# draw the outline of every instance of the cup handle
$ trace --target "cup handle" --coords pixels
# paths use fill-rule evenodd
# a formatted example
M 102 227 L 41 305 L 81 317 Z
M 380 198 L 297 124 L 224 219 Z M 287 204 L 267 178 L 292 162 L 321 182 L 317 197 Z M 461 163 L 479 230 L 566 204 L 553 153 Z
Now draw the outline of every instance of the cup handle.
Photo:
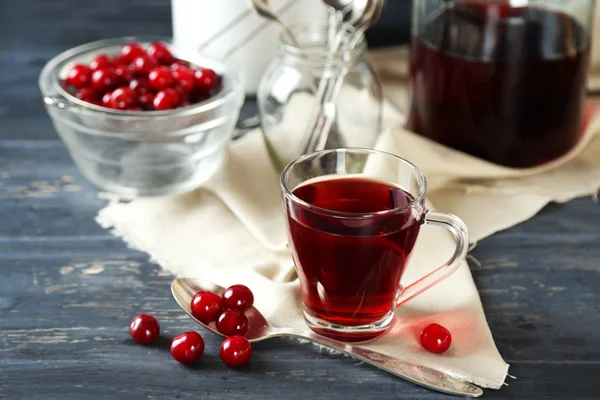
M 396 299 L 396 307 L 401 305 L 432 287 L 447 278 L 455 272 L 464 260 L 468 251 L 469 245 L 468 229 L 464 222 L 459 218 L 451 214 L 449 214 L 429 211 L 425 216 L 424 223 L 429 225 L 438 226 L 446 229 L 454 236 L 456 243 L 456 247 L 453 254 L 447 262 L 435 270 L 422 277 L 409 285 L 401 289 Z

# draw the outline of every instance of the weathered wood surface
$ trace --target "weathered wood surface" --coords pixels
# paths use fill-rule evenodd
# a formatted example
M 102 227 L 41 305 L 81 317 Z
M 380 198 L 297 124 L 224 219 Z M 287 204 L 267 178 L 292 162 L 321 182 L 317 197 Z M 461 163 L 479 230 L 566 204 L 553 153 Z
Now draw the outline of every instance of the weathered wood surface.
M 128 339 L 127 326 L 131 316 L 146 310 L 160 318 L 165 338 L 195 327 L 170 298 L 169 278 L 143 254 L 130 249 L 99 227 L 92 219 L 104 203 L 74 167 L 45 114 L 36 87 L 37 75 L 45 60 L 61 50 L 85 41 L 127 34 L 168 34 L 170 17 L 168 0 L 83 2 L 77 1 L 3 1 L 0 14 L 0 399 L 169 399 L 173 398 L 234 399 L 447 399 L 344 357 L 320 353 L 315 347 L 290 340 L 276 340 L 256 345 L 251 366 L 234 371 L 223 366 L 217 355 L 219 340 L 207 334 L 207 355 L 195 368 L 182 367 L 169 357 L 167 340 L 156 347 L 140 347 Z M 499 392 L 485 392 L 489 399 L 600 399 L 600 205 L 585 197 L 565 205 L 552 205 L 530 221 L 484 241 L 472 252 L 483 265 L 473 271 L 494 336 L 505 359 L 513 365 L 510 372 L 520 378 Z

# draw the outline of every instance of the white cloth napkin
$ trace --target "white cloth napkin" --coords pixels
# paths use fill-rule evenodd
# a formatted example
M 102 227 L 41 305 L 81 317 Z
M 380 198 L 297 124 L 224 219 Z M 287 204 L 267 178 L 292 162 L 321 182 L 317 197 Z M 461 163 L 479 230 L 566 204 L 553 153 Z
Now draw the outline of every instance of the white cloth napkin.
M 125 203 L 114 201 L 99 213 L 98 221 L 136 248 L 146 252 L 164 268 L 176 275 L 208 279 L 224 286 L 235 283 L 245 283 L 256 293 L 256 305 L 273 324 L 302 324 L 292 259 L 287 251 L 277 174 L 271 165 L 259 132 L 253 132 L 230 146 L 222 169 L 202 188 L 187 194 L 171 197 L 141 199 Z M 398 110 L 406 109 L 404 52 L 400 50 L 372 55 L 374 69 L 380 74 L 388 101 L 385 105 L 384 132 L 376 147 L 403 156 L 422 168 L 429 180 L 428 207 L 459 215 L 469 226 L 472 241 L 478 240 L 529 218 L 550 201 L 566 201 L 574 197 L 594 193 L 600 184 L 600 138 L 593 137 L 600 124 L 599 118 L 588 118 L 586 133 L 580 145 L 566 156 L 550 165 L 526 170 L 517 170 L 499 167 L 442 146 L 402 129 L 403 116 Z M 489 388 L 500 388 L 509 368 L 496 349 L 468 266 L 465 262 L 453 276 L 397 310 L 398 321 L 387 336 L 365 346 L 437 369 L 458 378 Z M 446 233 L 426 225 L 422 230 L 403 281 L 408 283 L 444 262 L 451 252 L 453 244 Z M 451 350 L 443 355 L 434 355 L 421 350 L 418 340 L 418 332 L 429 322 L 438 322 L 452 330 L 454 340 Z M 312 105 L 312 100 L 304 95 L 294 99 L 294 110 L 304 110 Z M 273 320 L 274 310 L 288 308 L 286 321 Z M 304 125 L 296 118 L 303 112 L 295 112 L 285 116 L 289 125 Z

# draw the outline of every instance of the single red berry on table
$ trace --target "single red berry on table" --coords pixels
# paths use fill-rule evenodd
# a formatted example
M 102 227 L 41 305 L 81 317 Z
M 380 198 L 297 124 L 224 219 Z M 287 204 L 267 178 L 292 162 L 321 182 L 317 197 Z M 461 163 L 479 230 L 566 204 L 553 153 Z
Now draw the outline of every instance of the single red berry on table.
M 102 97 L 101 101 L 101 105 L 108 108 L 112 108 L 111 105 L 111 98 L 112 92 L 106 92 Z
M 208 323 L 217 320 L 217 318 L 220 314 L 222 309 L 220 296 L 210 291 L 201 291 L 196 293 L 191 302 L 191 307 L 192 315 L 203 323 Z
M 420 338 L 421 344 L 424 348 L 430 352 L 435 353 L 442 353 L 448 350 L 451 345 L 452 339 L 450 331 L 444 327 L 438 324 L 433 323 L 425 327 L 421 333 Z
M 219 81 L 219 76 L 211 69 L 207 69 L 201 68 L 195 71 L 196 86 L 200 89 L 206 92 L 209 92 L 214 89 L 218 85 Z
M 157 66 L 156 61 L 149 56 L 145 55 L 134 58 L 131 64 L 131 67 L 134 73 L 138 76 L 147 76 L 150 71 Z
M 246 363 L 250 360 L 252 353 L 252 348 L 250 342 L 245 337 L 239 336 L 230 336 L 224 340 L 220 348 L 220 356 L 225 364 L 232 367 L 242 365 Z
M 147 50 L 147 54 L 155 59 L 159 64 L 164 65 L 170 65 L 174 60 L 172 54 L 165 44 L 160 42 L 156 42 L 151 44 Z
M 131 79 L 133 74 L 131 70 L 128 66 L 124 65 L 119 65 L 114 67 L 114 71 L 116 75 L 120 78 L 122 83 L 128 83 Z
M 173 79 L 171 75 L 171 71 L 166 67 L 160 66 L 154 68 L 149 72 L 148 77 L 149 82 L 155 89 L 160 90 L 165 89 L 169 87 L 173 84 Z
M 252 291 L 244 285 L 237 284 L 239 285 L 233 285 L 229 287 L 223 292 L 222 297 L 223 304 L 224 308 L 235 309 L 242 311 L 245 311 L 253 306 L 254 298 Z
M 100 54 L 100 55 L 93 59 L 89 66 L 90 69 L 95 70 L 101 68 L 109 67 L 113 65 L 111 60 L 110 57 L 104 54 Z
M 154 93 L 148 92 L 149 93 L 145 93 L 138 96 L 138 102 L 144 109 L 151 110 L 153 109 L 153 102 L 155 97 Z
M 178 336 L 173 339 L 170 348 L 170 352 L 174 359 L 183 364 L 190 364 L 195 362 L 203 355 L 205 346 L 204 341 L 201 335 L 194 331 L 189 331 Z
M 76 93 L 76 97 L 81 100 L 87 102 L 94 104 L 100 105 L 100 98 L 99 94 L 94 88 L 88 87 L 83 87 L 85 88 L 78 89 Z
M 225 310 L 218 318 L 216 325 L 218 331 L 222 334 L 226 336 L 231 336 L 235 335 L 244 336 L 248 333 L 249 327 L 249 321 L 247 317 L 243 312 L 236 310 Z
M 128 109 L 134 106 L 136 102 L 136 94 L 132 89 L 127 86 L 123 86 L 116 89 L 112 92 L 110 100 L 111 108 L 122 110 Z
M 144 50 L 140 44 L 135 42 L 124 45 L 121 49 L 121 61 L 126 64 L 131 63 L 137 57 L 143 56 L 146 54 Z
M 130 324 L 129 331 L 132 338 L 137 342 L 141 344 L 149 344 L 155 341 L 158 337 L 160 333 L 160 327 L 157 321 L 153 316 L 146 314 L 141 314 L 135 317 L 134 317 Z
M 153 105 L 155 110 L 167 110 L 176 108 L 181 102 L 180 97 L 178 93 L 175 89 L 171 88 L 167 88 L 158 92 L 155 97 L 153 101 Z
M 178 67 L 172 70 L 171 74 L 175 83 L 188 93 L 192 91 L 195 87 L 195 77 L 194 72 L 190 69 L 186 67 L 182 66 L 178 66 Z
M 90 86 L 91 81 L 92 71 L 86 66 L 78 64 L 71 68 L 67 74 L 67 82 L 72 86 L 78 89 Z
M 115 88 L 118 84 L 120 79 L 112 68 L 102 68 L 95 70 L 92 74 L 92 86 L 97 90 L 102 93 L 104 93 Z
M 146 78 L 136 78 L 136 79 L 132 79 L 129 84 L 129 87 L 135 91 L 138 95 L 144 94 L 150 91 L 152 91 L 152 87 Z

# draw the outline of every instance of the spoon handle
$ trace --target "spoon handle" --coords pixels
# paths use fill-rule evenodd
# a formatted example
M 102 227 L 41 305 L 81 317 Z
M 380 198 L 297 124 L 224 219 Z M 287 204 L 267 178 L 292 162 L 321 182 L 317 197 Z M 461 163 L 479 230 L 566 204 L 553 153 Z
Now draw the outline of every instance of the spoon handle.
M 358 344 L 348 343 L 342 342 L 312 333 L 294 333 L 289 335 L 301 339 L 307 340 L 319 345 L 324 346 L 361 360 L 394 375 L 426 388 L 447 394 L 472 398 L 477 398 L 483 396 L 483 390 L 480 388 L 467 382 L 456 379 L 442 372 L 423 366 L 422 366 L 365 348 Z

